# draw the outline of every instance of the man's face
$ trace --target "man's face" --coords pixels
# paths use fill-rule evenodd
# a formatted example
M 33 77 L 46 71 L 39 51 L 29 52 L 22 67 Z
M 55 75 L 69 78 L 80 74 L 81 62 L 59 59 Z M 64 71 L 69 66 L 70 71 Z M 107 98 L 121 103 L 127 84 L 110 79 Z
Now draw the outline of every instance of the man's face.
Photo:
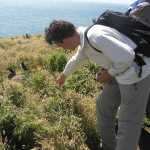
M 56 45 L 65 49 L 74 50 L 78 45 L 74 37 L 70 37 L 63 39 L 63 41 L 59 43 L 56 43 Z

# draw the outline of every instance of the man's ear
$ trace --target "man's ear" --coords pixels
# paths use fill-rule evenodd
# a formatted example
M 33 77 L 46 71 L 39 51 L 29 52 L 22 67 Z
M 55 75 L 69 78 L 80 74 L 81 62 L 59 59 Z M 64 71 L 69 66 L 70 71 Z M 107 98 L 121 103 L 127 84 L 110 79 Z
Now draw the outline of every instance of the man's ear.
M 64 43 L 64 39 L 63 40 L 62 38 L 61 43 Z

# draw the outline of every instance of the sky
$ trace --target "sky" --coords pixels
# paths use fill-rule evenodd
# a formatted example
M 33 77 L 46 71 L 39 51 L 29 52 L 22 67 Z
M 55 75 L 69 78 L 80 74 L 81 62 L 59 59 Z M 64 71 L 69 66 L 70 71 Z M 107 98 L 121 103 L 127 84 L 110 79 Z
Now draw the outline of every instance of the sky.
M 77 0 L 79 1 L 83 1 L 96 2 L 104 2 L 111 3 L 109 2 L 114 3 L 129 3 L 129 4 L 133 2 L 135 0 Z M 73 1 L 75 0 L 71 0 Z
M 39 2 L 43 3 L 47 3 L 48 1 L 48 3 L 52 2 L 67 1 L 65 2 L 69 1 L 68 2 L 72 1 L 79 2 L 84 2 L 82 1 L 87 2 L 104 2 L 111 3 L 109 2 L 114 3 L 125 3 L 129 4 L 135 1 L 136 0 L 0 0 L 0 3 L 5 3 L 3 4 L 8 3 L 13 4 L 17 3 L 15 4 L 19 3 L 18 4 L 20 3 L 25 4 L 23 3 L 27 4 L 30 3 L 28 4 L 34 3 L 38 3 L 36 2 L 41 3 Z

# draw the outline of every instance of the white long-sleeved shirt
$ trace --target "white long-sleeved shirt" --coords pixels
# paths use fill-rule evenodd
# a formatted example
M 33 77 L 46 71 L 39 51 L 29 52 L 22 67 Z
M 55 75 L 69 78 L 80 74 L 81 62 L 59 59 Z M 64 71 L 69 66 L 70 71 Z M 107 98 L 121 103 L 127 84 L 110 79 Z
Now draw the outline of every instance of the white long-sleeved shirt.
M 138 82 L 143 79 L 149 75 L 150 75 L 150 58 L 146 57 L 144 57 L 144 61 L 147 63 L 141 68 L 143 69 L 142 73 L 142 77 L 138 77 L 137 69 L 138 67 L 133 60 L 134 60 L 134 58 L 135 54 L 133 49 L 136 48 L 136 44 L 126 36 L 116 30 L 112 28 L 101 25 L 95 25 L 89 30 L 87 35 L 90 42 L 95 48 L 99 49 L 102 53 L 100 53 L 95 50 L 89 45 L 84 36 L 85 31 L 87 27 L 79 27 L 77 31 L 79 33 L 80 37 L 80 46 L 79 46 L 77 51 L 74 56 L 70 59 L 64 69 L 63 73 L 67 76 L 74 72 L 79 66 L 88 60 L 88 59 L 94 62 L 104 68 L 107 69 L 110 74 L 115 77 L 120 84 L 132 84 Z

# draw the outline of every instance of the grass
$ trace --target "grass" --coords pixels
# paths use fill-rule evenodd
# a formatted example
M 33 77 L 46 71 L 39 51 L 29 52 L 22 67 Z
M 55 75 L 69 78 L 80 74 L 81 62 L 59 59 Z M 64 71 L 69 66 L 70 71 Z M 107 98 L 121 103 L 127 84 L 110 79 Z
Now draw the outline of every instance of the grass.
M 66 53 L 64 50 L 59 48 L 54 45 L 50 46 L 45 43 L 43 35 L 30 35 L 29 37 L 23 36 L 8 38 L 0 38 L 0 58 L 1 62 L 0 67 L 0 137 L 0 149 L 17 150 L 27 150 L 31 149 L 38 150 L 40 149 L 45 150 L 95 150 L 99 144 L 99 136 L 96 127 L 96 121 L 95 98 L 99 91 L 101 85 L 94 80 L 96 72 L 98 68 L 95 64 L 89 63 L 76 72 L 68 78 L 63 88 L 60 88 L 56 85 L 55 80 L 56 76 L 62 71 L 68 59 L 72 54 L 71 52 Z M 22 80 L 18 81 L 8 79 L 8 68 L 16 70 L 17 75 L 22 75 Z M 23 70 L 19 65 L 24 62 L 29 70 Z M 145 123 L 149 124 L 149 120 L 145 118 Z
M 58 87 L 55 82 L 55 77 L 63 70 L 68 58 L 72 55 L 69 51 L 67 55 L 62 48 L 60 49 L 54 45 L 50 46 L 46 44 L 42 35 L 30 35 L 30 37 L 22 36 L 7 38 L 0 38 L 0 57 L 1 61 L 0 70 L 0 99 L 1 97 L 0 113 L 1 117 L 0 122 L 0 135 L 1 139 L 0 146 L 1 149 L 16 150 L 24 149 L 25 150 L 33 149 L 52 150 L 89 150 L 92 142 L 93 145 L 98 141 L 97 130 L 96 132 L 95 103 L 94 99 L 98 86 L 94 80 L 93 72 L 96 70 L 96 66 L 92 64 L 84 67 L 69 77 L 63 88 Z M 17 75 L 23 76 L 20 81 L 8 79 L 8 68 L 15 70 Z M 23 70 L 20 65 L 23 61 L 28 70 Z

